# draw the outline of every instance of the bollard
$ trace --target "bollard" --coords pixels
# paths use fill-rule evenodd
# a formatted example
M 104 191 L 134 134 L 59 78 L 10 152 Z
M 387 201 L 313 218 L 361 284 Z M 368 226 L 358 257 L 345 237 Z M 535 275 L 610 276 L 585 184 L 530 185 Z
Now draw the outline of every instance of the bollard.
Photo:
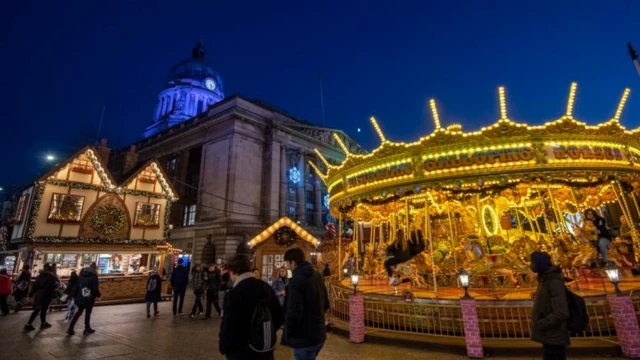
M 349 329 L 350 341 L 353 343 L 363 343 L 364 341 L 365 330 L 364 317 L 364 306 L 363 297 L 361 293 L 357 293 L 349 296 Z
M 477 316 L 476 303 L 474 299 L 461 299 L 460 304 L 462 311 L 464 330 L 464 334 L 467 351 L 467 357 L 480 359 L 484 357 L 484 356 Z
M 637 317 L 633 305 L 631 297 L 627 294 L 608 294 L 607 298 L 614 321 L 617 337 L 623 353 L 627 357 L 634 359 L 640 359 L 640 330 Z

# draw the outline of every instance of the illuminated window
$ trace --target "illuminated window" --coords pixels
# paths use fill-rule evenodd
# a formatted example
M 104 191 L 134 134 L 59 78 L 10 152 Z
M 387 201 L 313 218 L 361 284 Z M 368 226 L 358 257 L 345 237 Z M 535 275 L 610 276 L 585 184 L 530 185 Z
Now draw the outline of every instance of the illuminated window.
M 137 203 L 136 208 L 135 219 L 134 226 L 139 227 L 159 227 L 160 204 L 145 203 Z
M 26 194 L 20 197 L 16 210 L 15 221 L 19 223 L 23 221 L 24 219 L 27 205 L 29 196 L 30 195 Z
M 84 196 L 71 195 L 65 194 L 54 193 L 52 199 L 48 217 L 48 222 L 63 222 L 76 223 L 80 222 L 84 200 Z
M 194 203 L 193 205 L 189 205 L 184 207 L 183 218 L 183 226 L 195 225 L 196 211 L 196 206 Z
M 151 169 L 152 168 L 148 167 L 143 171 L 142 171 L 138 177 L 138 181 L 140 182 L 153 184 L 156 182 L 157 178 L 155 174 Z
M 71 165 L 71 171 L 81 173 L 88 174 L 92 174 L 94 169 L 90 159 L 84 154 L 78 157 L 79 158 L 74 159 Z

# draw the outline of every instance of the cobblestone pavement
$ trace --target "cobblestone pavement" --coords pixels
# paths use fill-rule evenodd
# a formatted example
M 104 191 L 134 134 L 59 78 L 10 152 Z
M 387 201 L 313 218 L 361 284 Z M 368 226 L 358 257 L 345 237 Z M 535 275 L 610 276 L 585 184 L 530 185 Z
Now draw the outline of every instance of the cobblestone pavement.
M 67 337 L 65 333 L 64 312 L 51 312 L 48 319 L 53 328 L 24 333 L 22 329 L 30 313 L 25 312 L 0 318 L 0 359 L 48 359 L 180 359 L 196 360 L 203 359 L 224 359 L 217 351 L 219 318 L 207 321 L 192 319 L 187 316 L 175 317 L 171 316 L 171 307 L 169 302 L 164 302 L 160 304 L 160 315 L 156 318 L 146 319 L 144 304 L 136 304 L 105 306 L 94 308 L 92 326 L 98 331 L 94 334 L 82 336 L 83 324 L 82 319 L 78 323 L 75 336 Z M 448 360 L 467 359 L 462 356 L 426 350 L 413 349 L 390 345 L 368 344 L 352 344 L 342 336 L 329 334 L 328 340 L 319 357 L 320 360 L 339 359 L 379 359 L 410 360 L 415 359 Z M 290 349 L 278 346 L 275 359 L 293 359 Z M 185 310 L 190 309 L 191 301 L 186 301 Z M 39 327 L 39 319 L 35 320 L 34 326 Z M 493 359 L 506 359 L 515 357 L 501 357 Z

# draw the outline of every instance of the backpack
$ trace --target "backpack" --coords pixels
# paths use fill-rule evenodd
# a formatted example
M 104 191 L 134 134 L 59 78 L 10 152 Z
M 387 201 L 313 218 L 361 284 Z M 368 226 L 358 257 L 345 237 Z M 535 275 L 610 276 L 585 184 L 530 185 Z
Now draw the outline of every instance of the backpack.
M 28 289 L 29 285 L 29 284 L 26 280 L 22 280 L 16 285 L 16 289 L 18 289 L 20 291 L 24 291 Z
M 270 309 L 269 304 L 269 297 L 266 293 L 258 303 L 252 317 L 250 330 L 249 347 L 254 351 L 260 353 L 269 352 L 276 348 L 277 337 L 276 333 L 278 329 L 276 329 Z
M 571 332 L 578 333 L 583 332 L 586 330 L 589 323 L 589 316 L 587 310 L 586 304 L 583 298 L 575 294 L 567 288 L 566 292 L 566 296 L 568 303 L 569 317 L 567 321 L 568 330 Z
M 147 291 L 149 292 L 153 292 L 156 290 L 157 284 L 157 279 L 153 278 L 151 278 L 148 283 L 147 287 Z

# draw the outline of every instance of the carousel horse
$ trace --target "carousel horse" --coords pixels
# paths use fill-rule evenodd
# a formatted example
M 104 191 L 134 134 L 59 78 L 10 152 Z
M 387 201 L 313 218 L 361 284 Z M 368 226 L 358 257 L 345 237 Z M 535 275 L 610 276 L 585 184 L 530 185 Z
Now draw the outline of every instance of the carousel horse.
M 357 259 L 357 245 L 358 245 L 356 240 L 352 240 L 349 244 L 347 250 L 346 250 L 344 259 L 341 264 L 341 268 L 345 268 L 347 264 L 351 265 L 348 267 L 353 267 L 353 262 L 354 264 L 356 257 Z
M 375 252 L 375 246 L 372 242 L 366 246 L 366 252 L 364 258 L 363 269 L 364 273 L 369 275 L 369 277 L 373 278 L 377 271 L 378 265 Z
M 529 236 L 525 235 L 514 241 L 511 247 L 511 251 L 515 254 L 522 263 L 526 263 L 529 262 L 529 258 L 532 253 L 538 249 L 538 244 L 532 239 Z
M 631 268 L 635 265 L 627 259 L 629 249 L 628 249 L 627 245 L 621 238 L 617 237 L 613 243 L 609 246 L 608 255 L 608 260 L 614 262 L 618 268 Z
M 587 264 L 596 263 L 598 256 L 598 252 L 597 250 L 585 235 L 585 233 L 581 227 L 576 224 L 572 224 L 573 228 L 575 237 L 579 240 L 578 251 L 578 255 L 574 258 L 572 262 L 572 266 L 576 268 L 583 266 L 587 266 Z
M 552 263 L 560 267 L 567 277 L 577 277 L 577 270 L 574 265 L 573 261 L 578 251 L 572 243 L 571 235 L 567 234 L 559 234 L 554 237 L 554 248 L 551 253 Z
M 464 239 L 465 243 L 463 251 L 465 258 L 463 265 L 464 269 L 469 269 L 472 274 L 495 272 L 496 274 L 505 275 L 513 285 L 517 285 L 518 281 L 513 270 L 519 270 L 523 271 L 527 268 L 519 260 L 516 254 L 509 252 L 497 255 L 486 255 L 483 250 L 483 247 L 477 235 L 469 235 Z

